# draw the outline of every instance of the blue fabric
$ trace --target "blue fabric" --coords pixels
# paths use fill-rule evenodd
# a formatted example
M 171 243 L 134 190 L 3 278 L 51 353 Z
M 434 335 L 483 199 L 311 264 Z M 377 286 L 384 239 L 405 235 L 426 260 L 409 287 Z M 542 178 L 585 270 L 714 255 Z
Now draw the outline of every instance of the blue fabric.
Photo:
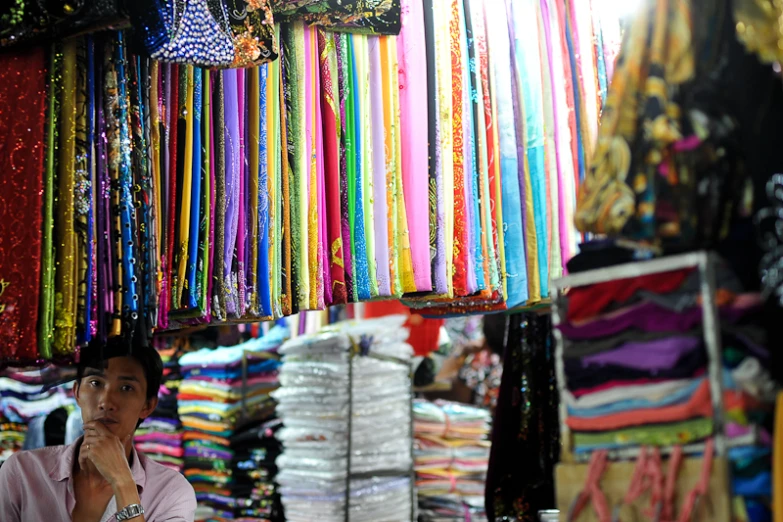
M 184 372 L 184 377 L 198 376 L 229 380 L 238 379 L 242 377 L 242 369 L 239 365 L 234 367 L 214 368 L 196 368 Z M 277 370 L 281 364 L 277 361 L 270 360 L 247 365 L 247 375 L 270 372 Z
M 762 497 L 768 497 L 772 495 L 772 474 L 769 472 L 759 473 L 756 477 L 750 479 L 733 477 L 732 480 L 732 493 L 739 496 Z
M 749 520 L 749 522 L 772 522 L 772 512 L 768 506 L 755 500 L 745 499 L 745 505 Z
M 608 92 L 608 83 L 605 59 L 602 29 L 599 27 L 596 33 L 596 40 L 595 44 L 596 48 L 597 66 L 597 72 L 599 87 L 599 93 L 602 104 L 605 104 Z
M 267 123 L 266 113 L 267 109 L 266 86 L 268 74 L 268 63 L 259 67 L 260 82 L 260 100 L 259 107 L 260 113 L 259 128 L 259 210 L 258 214 L 260 243 L 258 265 L 259 299 L 262 315 L 266 317 L 272 316 L 271 292 L 270 285 L 271 280 L 269 262 L 269 209 L 268 186 L 267 139 Z
M 137 266 L 136 223 L 133 218 L 134 206 L 132 191 L 133 187 L 131 168 L 131 139 L 127 125 L 120 125 L 120 160 L 119 173 L 120 195 L 119 212 L 121 225 L 122 273 L 122 300 L 123 314 L 134 316 L 138 313 L 138 296 L 136 276 Z M 123 32 L 117 32 L 116 61 L 119 108 L 119 116 L 121 120 L 128 118 L 129 111 L 128 102 L 129 98 L 128 93 L 127 77 L 125 69 L 126 59 L 126 50 Z
M 510 43 L 508 39 L 508 24 L 505 16 L 496 18 L 489 17 L 487 21 L 492 45 L 503 46 L 492 54 L 498 58 L 492 60 L 497 110 L 497 123 L 499 140 L 502 196 L 502 227 L 505 250 L 507 285 L 507 307 L 511 308 L 524 304 L 529 297 L 522 217 L 520 210 L 522 206 L 519 183 L 519 159 L 517 153 L 517 137 L 515 128 L 511 81 Z M 505 9 L 497 9 L 499 15 Z
M 46 447 L 44 426 L 47 416 L 48 415 L 40 415 L 30 420 L 22 449 L 25 450 L 32 450 Z
M 215 366 L 222 367 L 241 362 L 244 352 L 265 352 L 278 347 L 290 336 L 288 327 L 277 325 L 262 337 L 248 341 L 236 346 L 213 349 L 206 348 L 183 355 L 179 361 L 180 366 Z
M 542 67 L 538 46 L 525 44 L 528 40 L 538 41 L 537 16 L 534 0 L 511 1 L 514 30 L 516 70 L 523 98 L 524 114 L 524 135 L 528 169 L 531 185 L 537 245 L 541 298 L 548 297 L 549 267 L 548 229 L 547 224 L 547 202 L 549 195 L 547 191 L 544 140 L 544 121 L 541 71 Z
M 579 408 L 568 405 L 568 415 L 575 417 L 590 418 L 622 412 L 634 410 L 655 408 L 674 405 L 687 402 L 699 386 L 704 382 L 705 378 L 699 378 L 687 387 L 670 394 L 663 399 L 658 401 L 646 399 L 627 399 L 603 406 L 591 408 Z
M 771 454 L 771 450 L 769 448 L 765 448 L 752 446 L 739 447 L 729 448 L 728 455 L 730 461 L 749 460 L 753 460 L 764 457 L 770 458 Z
M 358 288 L 358 296 L 360 300 L 367 300 L 371 298 L 365 230 L 365 221 L 363 205 L 363 198 L 362 163 L 365 159 L 363 155 L 362 142 L 363 118 L 359 103 L 360 91 L 358 85 L 359 80 L 356 68 L 355 52 L 353 38 L 348 37 L 349 46 L 350 66 L 352 70 L 353 84 L 353 95 L 355 138 L 354 148 L 356 164 L 355 199 L 355 218 L 353 232 L 355 240 L 355 255 L 352 262 L 356 272 L 355 282 Z
M 203 81 L 202 70 L 197 67 L 193 69 L 194 78 L 193 115 L 193 143 L 192 176 L 190 224 L 188 262 L 186 276 L 188 286 L 186 294 L 188 298 L 188 308 L 195 309 L 198 305 L 197 298 L 199 289 L 196 280 L 199 240 L 202 164 L 201 156 L 202 150 L 201 139 L 202 123 L 202 89 Z M 202 287 L 201 292 L 207 292 Z
M 65 437 L 64 444 L 69 445 L 75 442 L 80 437 L 83 435 L 83 423 L 81 411 L 78 407 L 75 410 L 69 414 L 66 422 Z

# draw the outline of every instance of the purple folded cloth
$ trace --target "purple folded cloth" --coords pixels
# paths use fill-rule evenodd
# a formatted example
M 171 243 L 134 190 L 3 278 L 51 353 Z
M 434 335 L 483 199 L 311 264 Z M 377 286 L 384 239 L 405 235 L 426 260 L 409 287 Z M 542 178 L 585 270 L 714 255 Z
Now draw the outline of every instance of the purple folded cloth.
M 632 307 L 611 317 L 595 320 L 581 326 L 576 326 L 566 323 L 557 326 L 564 336 L 573 340 L 593 339 L 611 336 L 629 329 L 635 329 L 648 332 L 684 332 L 693 328 L 700 324 L 702 320 L 702 307 L 696 307 L 680 312 L 674 312 L 664 308 L 652 302 L 646 302 Z M 720 310 L 721 319 L 733 322 L 750 310 L 745 307 L 738 308 L 728 307 Z
M 685 337 L 680 336 L 660 339 L 647 342 L 629 342 L 616 349 L 583 357 L 581 362 L 585 368 L 594 365 L 600 366 L 609 365 L 615 365 L 642 370 L 657 370 L 671 368 L 685 355 L 702 346 L 702 341 L 700 337 L 689 336 Z

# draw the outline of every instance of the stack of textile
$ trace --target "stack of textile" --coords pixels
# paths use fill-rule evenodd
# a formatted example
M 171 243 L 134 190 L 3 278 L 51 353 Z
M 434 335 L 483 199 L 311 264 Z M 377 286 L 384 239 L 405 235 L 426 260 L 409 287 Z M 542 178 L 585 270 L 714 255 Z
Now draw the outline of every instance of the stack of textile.
M 700 274 L 694 267 L 572 288 L 561 301 L 563 321 L 558 327 L 563 337 L 563 365 L 566 389 L 561 398 L 567 406 L 566 424 L 572 432 L 574 453 L 585 456 L 598 449 L 623 450 L 636 446 L 666 446 L 683 445 L 694 454 L 703 450 L 700 443 L 714 436 L 714 413 L 704 336 L 706 332 L 702 319 Z M 722 262 L 715 262 L 717 290 L 714 297 L 719 313 L 722 342 L 722 383 L 725 432 L 733 468 L 733 489 L 737 502 L 754 510 L 764 510 L 764 500 L 772 495 L 769 451 L 770 437 L 764 426 L 770 426 L 776 388 L 765 366 L 770 361 L 761 329 L 754 325 L 763 302 L 757 294 L 743 294 L 741 286 Z
M 185 475 L 194 487 L 199 504 L 198 519 L 223 520 L 271 520 L 274 491 L 267 472 L 248 473 L 248 462 L 266 460 L 251 450 L 246 437 L 241 436 L 243 428 L 251 429 L 274 413 L 274 403 L 269 394 L 277 387 L 277 371 L 279 364 L 275 352 L 289 334 L 287 328 L 277 325 L 263 337 L 235 346 L 200 350 L 183 355 L 179 360 L 183 377 L 178 396 L 178 410 L 184 430 Z M 257 442 L 262 455 L 265 444 L 260 438 Z
M 277 471 L 275 462 L 282 450 L 282 444 L 276 439 L 276 434 L 283 424 L 279 419 L 270 419 L 258 424 L 254 424 L 242 428 L 229 438 L 230 448 L 233 453 L 232 470 L 233 484 L 230 490 L 236 501 L 235 515 L 241 520 L 282 521 L 284 517 L 277 487 L 274 481 Z
M 0 414 L 0 465 L 6 461 L 12 454 L 22 449 L 25 440 L 27 429 L 27 425 L 16 422 L 11 422 Z
M 737 520 L 751 522 L 770 520 L 772 505 L 772 426 L 774 422 L 774 408 L 779 386 L 770 376 L 771 361 L 765 331 L 751 320 L 723 327 L 723 352 L 725 400 L 724 404 L 726 432 L 730 442 L 729 457 L 731 467 L 732 491 Z
M 484 507 L 484 489 L 490 451 L 489 435 L 491 418 L 488 410 L 460 404 L 440 401 L 434 403 L 418 399 L 414 404 L 414 418 L 416 482 L 419 498 L 420 519 L 426 521 L 456 521 L 471 520 L 478 521 L 487 519 Z
M 180 472 L 183 470 L 183 433 L 178 413 L 178 391 L 182 377 L 180 371 L 178 350 L 175 346 L 158 350 L 164 363 L 163 380 L 158 396 L 159 401 L 156 409 L 151 416 L 144 421 L 136 432 L 134 439 L 136 448 L 157 462 Z
M 338 323 L 319 333 L 295 338 L 281 348 L 284 363 L 280 375 L 281 388 L 273 394 L 279 402 L 278 413 L 286 426 L 278 433 L 285 450 L 277 461 L 280 470 L 278 478 L 287 521 L 335 522 L 346 520 L 346 507 L 352 522 L 387 522 L 411 519 L 412 505 L 410 411 L 410 358 L 413 350 L 405 341 L 408 334 L 402 327 L 405 317 L 394 317 L 362 321 L 361 324 Z

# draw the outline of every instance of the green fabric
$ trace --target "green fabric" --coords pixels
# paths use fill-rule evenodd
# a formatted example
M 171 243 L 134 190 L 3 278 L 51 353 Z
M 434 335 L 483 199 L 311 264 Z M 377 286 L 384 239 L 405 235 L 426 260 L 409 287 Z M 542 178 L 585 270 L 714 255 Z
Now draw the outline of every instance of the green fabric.
M 625 446 L 645 445 L 654 446 L 663 446 L 688 444 L 709 437 L 713 432 L 713 424 L 711 419 L 705 418 L 700 418 L 678 423 L 655 425 L 648 425 L 598 433 L 573 433 L 575 447 L 608 445 Z
M 348 192 L 349 225 L 351 233 L 351 242 L 350 246 L 352 263 L 351 278 L 354 298 L 358 299 L 357 269 L 356 256 L 355 222 L 356 194 L 356 156 L 358 152 L 355 149 L 355 117 L 353 85 L 353 71 L 351 65 L 353 59 L 349 44 L 350 35 L 340 34 L 341 44 L 341 50 L 344 55 L 343 60 L 344 74 L 347 79 L 345 83 L 346 91 L 345 96 L 347 101 L 345 105 L 346 123 L 346 152 Z
M 38 350 L 41 357 L 48 360 L 52 358 L 52 342 L 54 303 L 54 270 L 53 247 L 54 219 L 54 189 L 56 182 L 56 172 L 57 168 L 55 152 L 55 144 L 57 140 L 57 120 L 58 106 L 56 93 L 59 89 L 59 85 L 61 62 L 61 56 L 52 46 L 51 51 L 51 65 L 49 73 L 49 81 L 48 104 L 46 126 L 46 150 L 44 174 L 42 254 L 40 305 L 40 311 L 38 327 Z

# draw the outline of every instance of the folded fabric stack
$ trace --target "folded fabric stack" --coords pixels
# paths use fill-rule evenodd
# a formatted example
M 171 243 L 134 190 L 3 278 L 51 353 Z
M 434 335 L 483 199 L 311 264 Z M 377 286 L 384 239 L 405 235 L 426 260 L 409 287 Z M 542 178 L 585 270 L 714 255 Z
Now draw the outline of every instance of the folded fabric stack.
M 261 463 L 264 445 L 263 440 L 256 440 L 260 452 L 252 452 L 246 441 L 239 445 L 240 452 L 232 442 L 232 437 L 241 435 L 243 429 L 251 429 L 274 414 L 274 403 L 269 394 L 277 387 L 277 371 L 280 364 L 275 352 L 289 334 L 287 328 L 278 325 L 262 337 L 236 346 L 200 350 L 183 355 L 179 360 L 183 377 L 178 394 L 178 409 L 184 432 L 185 475 L 194 487 L 199 505 L 198 520 L 273 520 L 271 507 L 274 490 L 265 470 L 248 475 L 248 470 L 242 468 L 257 460 Z M 248 479 L 258 479 L 261 487 L 248 483 Z
M 724 419 L 730 443 L 729 456 L 731 467 L 732 491 L 738 521 L 754 522 L 771 520 L 772 488 L 771 427 L 774 422 L 774 408 L 778 387 L 767 370 L 771 363 L 764 330 L 750 321 L 741 321 L 740 323 L 723 328 L 723 354 L 725 399 L 724 404 Z
M 14 453 L 21 450 L 26 436 L 27 427 L 24 423 L 12 422 L 0 414 L 0 466 Z
M 410 411 L 411 390 L 410 373 L 411 347 L 405 342 L 409 333 L 403 328 L 404 318 L 394 316 L 360 323 L 337 323 L 320 333 L 294 338 L 281 348 L 284 363 L 280 373 L 281 388 L 272 395 L 280 402 L 277 411 L 285 426 L 278 434 L 285 451 L 276 461 L 280 471 L 277 477 L 287 520 L 294 522 L 335 522 L 346 520 L 346 498 L 349 497 L 349 519 L 353 522 L 387 522 L 411 519 L 412 507 Z
M 434 403 L 423 400 L 415 400 L 414 406 L 415 464 L 420 515 L 420 520 L 428 522 L 442 521 L 485 520 L 484 499 L 485 482 L 490 450 L 489 438 L 491 417 L 488 410 L 460 404 L 440 401 Z
M 26 384 L 3 376 L 0 380 L 0 414 L 12 422 L 28 424 L 33 418 L 46 415 L 59 408 L 75 408 L 75 402 L 70 387 L 59 386 L 48 388 L 39 384 Z
M 229 492 L 236 500 L 235 516 L 240 520 L 279 521 L 284 519 L 279 495 L 274 479 L 277 473 L 275 462 L 282 450 L 282 444 L 276 439 L 276 434 L 283 424 L 279 419 L 270 419 L 259 424 L 242 428 L 229 438 L 230 446 L 234 454 L 232 465 L 233 484 Z
M 34 449 L 48 445 L 58 445 L 80 435 L 81 423 L 68 423 L 70 414 L 76 410 L 76 404 L 70 387 L 58 386 L 49 388 L 42 384 L 40 379 L 31 378 L 28 383 L 5 377 L 0 377 L 0 463 L 14 452 L 23 449 Z M 71 424 L 71 430 L 66 429 Z
M 714 414 L 703 329 L 699 271 L 695 269 L 684 269 L 574 288 L 560 302 L 564 317 L 559 329 L 563 335 L 563 364 L 567 389 L 561 398 L 567 405 L 567 424 L 573 434 L 573 449 L 577 455 L 584 455 L 598 449 L 621 450 L 634 446 L 666 446 L 695 444 L 714 435 Z M 718 309 L 722 334 L 722 380 L 725 429 L 733 468 L 733 490 L 736 502 L 759 514 L 772 494 L 769 451 L 770 435 L 763 427 L 770 423 L 776 388 L 764 367 L 770 359 L 760 328 L 752 326 L 762 303 L 758 295 L 742 293 L 742 288 L 726 267 L 715 263 L 717 290 L 714 297 Z
M 158 349 L 164 364 L 163 381 L 158 396 L 158 405 L 152 416 L 146 419 L 136 432 L 134 439 L 136 448 L 150 458 L 161 464 L 181 472 L 183 471 L 183 432 L 178 413 L 178 391 L 182 377 L 179 364 L 179 353 L 176 347 Z

